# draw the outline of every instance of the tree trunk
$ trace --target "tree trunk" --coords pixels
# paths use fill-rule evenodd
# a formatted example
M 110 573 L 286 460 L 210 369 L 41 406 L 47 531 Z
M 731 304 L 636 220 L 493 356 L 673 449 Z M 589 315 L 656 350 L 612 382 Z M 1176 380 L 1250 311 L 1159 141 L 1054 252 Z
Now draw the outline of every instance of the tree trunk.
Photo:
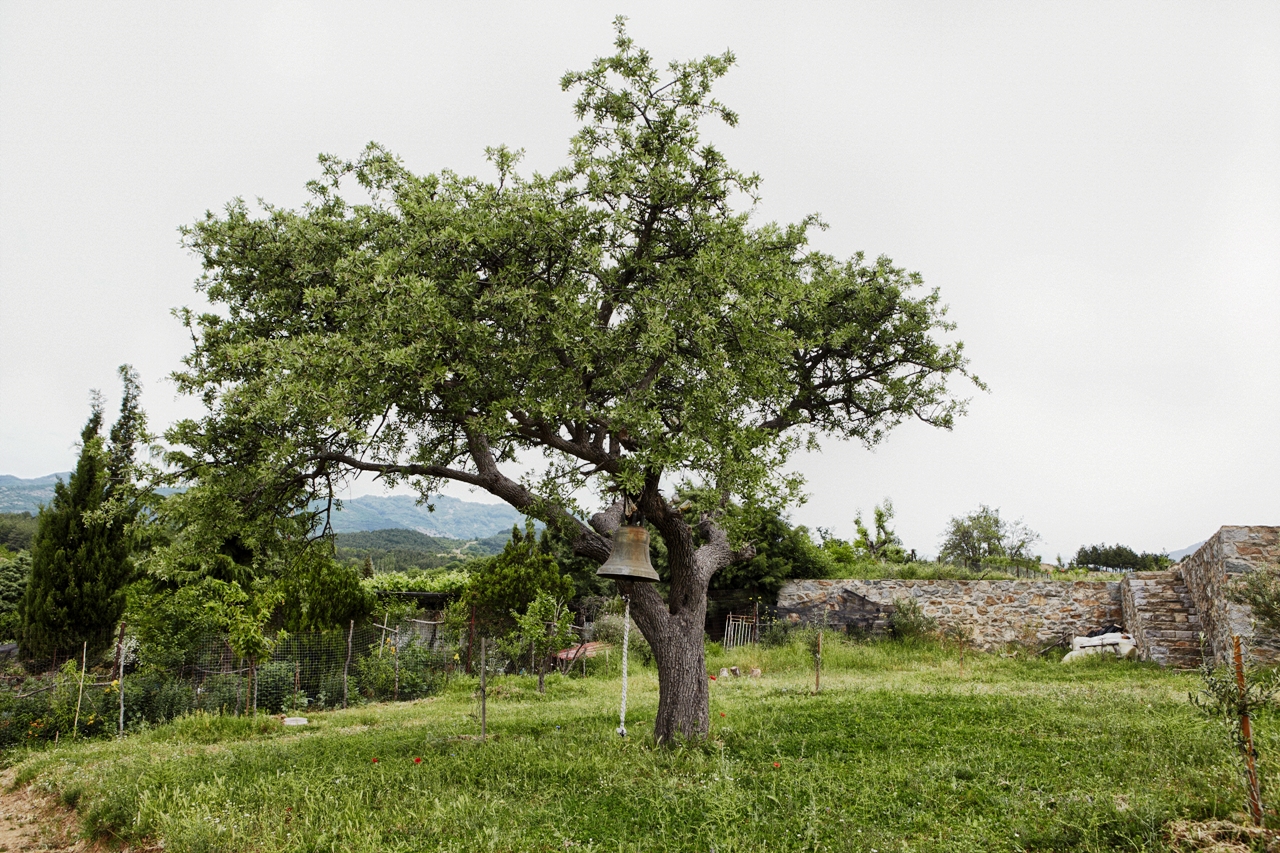
M 683 739 L 702 739 L 709 733 L 709 693 L 705 659 L 704 628 L 706 608 L 706 583 L 695 589 L 687 588 L 678 594 L 673 585 L 670 604 L 664 602 L 652 585 L 620 581 L 619 588 L 631 598 L 634 620 L 653 651 L 659 677 L 659 704 L 654 726 L 654 739 L 658 744 L 673 743 Z
M 684 739 L 702 739 L 709 733 L 708 675 L 705 663 L 704 633 L 708 585 L 715 572 L 731 564 L 755 556 L 755 548 L 749 544 L 735 550 L 730 546 L 726 532 L 711 515 L 702 512 L 695 526 L 691 526 L 680 509 L 671 506 L 660 494 L 658 475 L 650 475 L 637 502 L 645 517 L 660 533 L 668 551 L 669 591 L 665 601 L 653 584 L 619 580 L 618 589 L 630 599 L 633 619 L 653 651 L 659 672 L 659 705 L 654 727 L 654 740 L 659 744 L 669 744 Z M 574 553 L 604 563 L 610 554 L 612 534 L 623 522 L 624 503 L 620 500 L 607 509 L 590 517 L 589 529 L 582 527 L 574 541 Z M 701 543 L 695 545 L 695 531 Z
M 668 629 L 656 643 L 650 638 L 659 672 L 659 704 L 654 726 L 654 738 L 657 743 L 668 743 L 683 739 L 702 739 L 709 733 L 709 706 L 708 683 L 705 660 L 704 627 L 706 601 L 704 589 L 700 606 L 684 612 L 681 618 L 668 621 Z

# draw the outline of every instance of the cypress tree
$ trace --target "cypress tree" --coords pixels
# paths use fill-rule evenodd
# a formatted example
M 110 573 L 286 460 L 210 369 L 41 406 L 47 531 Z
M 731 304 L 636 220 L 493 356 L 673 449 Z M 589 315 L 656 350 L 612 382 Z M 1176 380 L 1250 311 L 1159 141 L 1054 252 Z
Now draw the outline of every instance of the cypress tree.
M 81 452 L 75 469 L 66 483 L 57 482 L 52 503 L 41 509 L 31 551 L 31 574 L 21 605 L 22 632 L 21 645 L 24 655 L 37 659 L 77 653 L 86 641 L 91 655 L 108 648 L 126 603 L 124 587 L 132 579 L 131 528 L 137 513 L 133 481 L 133 446 L 143 435 L 146 421 L 138 405 L 139 389 L 134 372 L 126 366 L 119 369 L 125 386 L 120 417 L 111 431 L 109 445 L 102 436 L 103 416 L 101 398 L 95 394 L 90 417 L 81 434 Z

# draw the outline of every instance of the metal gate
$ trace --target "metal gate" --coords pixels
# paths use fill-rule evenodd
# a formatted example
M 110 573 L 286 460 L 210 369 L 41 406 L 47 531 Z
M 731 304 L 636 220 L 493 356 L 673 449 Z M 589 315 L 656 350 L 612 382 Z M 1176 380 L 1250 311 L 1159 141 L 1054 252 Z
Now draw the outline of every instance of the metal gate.
M 758 619 L 754 614 L 744 615 L 729 614 L 726 620 L 723 644 L 723 648 L 728 649 L 744 645 L 757 643 L 758 639 Z

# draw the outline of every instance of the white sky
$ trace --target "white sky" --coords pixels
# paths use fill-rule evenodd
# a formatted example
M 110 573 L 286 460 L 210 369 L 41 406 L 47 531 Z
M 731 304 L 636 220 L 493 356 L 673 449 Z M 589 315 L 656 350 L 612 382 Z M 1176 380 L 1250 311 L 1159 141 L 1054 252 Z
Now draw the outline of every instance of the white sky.
M 1179 549 L 1224 525 L 1280 523 L 1280 3 L 1134 2 L 659 3 L 61 3 L 0 1 L 0 473 L 31 477 L 71 468 L 92 387 L 118 401 L 115 366 L 129 361 L 143 373 L 145 406 L 157 428 L 197 409 L 165 380 L 190 345 L 169 309 L 193 303 L 197 263 L 179 248 L 176 228 L 238 196 L 297 206 L 320 151 L 353 156 L 371 139 L 387 145 L 417 171 L 482 172 L 485 145 L 525 147 L 529 169 L 560 165 L 575 124 L 558 76 L 610 51 L 612 15 L 628 14 L 631 34 L 663 61 L 734 49 L 739 62 L 718 92 L 743 118 L 737 129 L 712 134 L 735 165 L 764 176 L 761 221 L 820 212 L 830 226 L 816 245 L 835 254 L 887 254 L 940 288 L 978 374 L 990 384 L 952 434 L 909 424 L 874 452 L 830 443 L 822 456 L 799 461 L 813 497 L 793 518 L 851 536 L 853 514 L 891 495 L 906 545 L 934 554 L 946 519 L 986 503 L 1042 533 L 1045 559 L 1103 540 L 1146 550 Z

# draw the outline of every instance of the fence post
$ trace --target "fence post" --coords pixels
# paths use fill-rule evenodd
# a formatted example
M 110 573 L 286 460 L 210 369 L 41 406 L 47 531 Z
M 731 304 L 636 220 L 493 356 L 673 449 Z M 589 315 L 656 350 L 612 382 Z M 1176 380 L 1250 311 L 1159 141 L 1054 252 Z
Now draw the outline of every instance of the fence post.
M 343 707 L 345 710 L 348 706 L 348 674 L 352 653 L 352 640 L 354 628 L 354 620 L 350 620 L 349 634 L 347 640 L 347 653 L 343 673 Z
M 249 715 L 251 706 L 254 671 L 254 658 L 248 658 L 248 681 L 245 686 L 245 714 Z
M 399 625 L 394 629 L 393 640 L 394 645 L 393 649 L 395 676 L 393 701 L 398 701 L 398 693 L 399 677 L 400 661 L 398 653 L 399 649 Z
M 820 692 L 820 680 L 823 634 L 823 629 L 820 627 L 817 639 L 817 650 L 815 656 L 815 694 Z
M 124 712 L 125 708 L 124 695 L 124 681 L 123 670 L 124 664 L 123 641 L 125 637 L 126 623 L 122 621 L 120 628 L 117 644 L 117 686 L 119 694 L 118 738 L 124 738 Z
M 471 608 L 469 634 L 468 632 L 467 655 L 466 672 L 469 676 L 473 672 L 472 663 L 472 653 L 475 631 L 475 608 L 473 604 Z
M 80 676 L 76 711 L 73 726 L 73 740 L 77 736 L 78 728 L 78 719 L 80 714 L 85 674 L 87 667 L 87 641 L 83 644 L 82 655 L 82 670 Z
M 487 674 L 486 655 L 486 639 L 482 636 L 480 642 L 480 704 L 481 738 L 482 743 L 486 740 L 487 730 L 486 707 L 486 689 L 487 683 L 486 678 Z

